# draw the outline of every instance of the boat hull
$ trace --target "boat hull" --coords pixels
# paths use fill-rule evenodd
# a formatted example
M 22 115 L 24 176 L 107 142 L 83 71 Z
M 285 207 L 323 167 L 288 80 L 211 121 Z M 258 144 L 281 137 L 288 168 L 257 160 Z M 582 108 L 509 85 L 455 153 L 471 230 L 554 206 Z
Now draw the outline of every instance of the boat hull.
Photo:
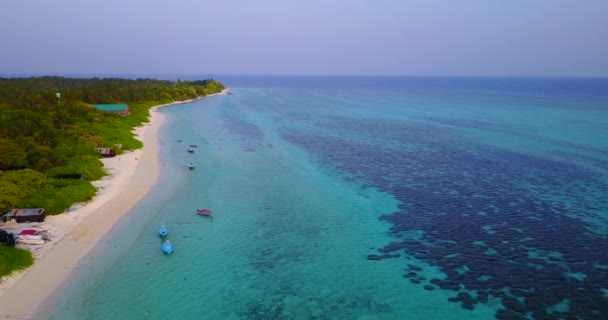
M 165 242 L 162 246 L 162 251 L 166 254 L 170 254 L 174 252 L 173 244 Z
M 209 210 L 203 209 L 198 209 L 196 210 L 197 214 L 205 216 L 212 216 L 213 212 Z
M 44 240 L 40 239 L 41 240 L 29 239 L 19 239 L 18 237 L 17 242 L 21 244 L 32 245 L 42 245 L 46 242 Z
M 164 228 L 163 228 L 159 230 L 159 236 L 162 237 L 166 237 L 168 234 L 168 230 Z

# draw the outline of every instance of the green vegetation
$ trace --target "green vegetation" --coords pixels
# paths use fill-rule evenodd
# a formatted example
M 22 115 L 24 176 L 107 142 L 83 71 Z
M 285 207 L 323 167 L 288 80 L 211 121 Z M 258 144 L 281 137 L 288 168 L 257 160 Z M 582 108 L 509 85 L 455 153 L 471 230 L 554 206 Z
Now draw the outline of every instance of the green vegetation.
M 211 80 L 173 82 L 150 79 L 80 79 L 57 77 L 42 77 L 38 78 L 0 78 L 0 159 L 0 213 L 19 207 L 41 207 L 46 209 L 47 214 L 60 214 L 74 203 L 91 199 L 96 191 L 89 181 L 98 180 L 105 175 L 96 147 L 116 148 L 119 155 L 124 150 L 141 148 L 143 143 L 135 139 L 132 129 L 148 121 L 150 107 L 174 101 L 185 100 L 220 92 L 225 88 L 221 83 Z M 96 110 L 91 104 L 124 103 L 129 105 L 130 115 L 126 116 Z M 69 180 L 56 178 L 66 174 L 84 174 L 84 180 Z M 115 146 L 122 145 L 122 150 Z
M 9 275 L 13 272 L 25 269 L 33 264 L 34 260 L 33 256 L 31 252 L 27 250 L 9 247 L 4 245 L 0 245 L 0 279 L 4 276 Z
M 99 154 L 94 149 L 98 147 L 116 148 L 116 153 L 142 147 L 142 142 L 135 139 L 132 129 L 148 121 L 150 108 L 155 105 L 190 99 L 221 92 L 224 88 L 221 83 L 211 80 L 173 82 L 149 79 L 80 79 L 57 77 L 23 78 L 0 78 L 0 214 L 15 208 L 44 208 L 47 214 L 61 214 L 73 204 L 91 199 L 96 193 L 96 189 L 90 182 L 105 176 Z M 0 245 L 0 277 L 28 267 L 34 262 L 30 251 Z M 104 104 L 108 103 L 125 103 L 129 105 L 130 115 L 125 116 L 113 113 L 105 113 L 94 108 L 91 104 Z M 60 175 L 82 174 L 84 179 L 60 179 Z M 122 150 L 115 147 L 122 144 Z

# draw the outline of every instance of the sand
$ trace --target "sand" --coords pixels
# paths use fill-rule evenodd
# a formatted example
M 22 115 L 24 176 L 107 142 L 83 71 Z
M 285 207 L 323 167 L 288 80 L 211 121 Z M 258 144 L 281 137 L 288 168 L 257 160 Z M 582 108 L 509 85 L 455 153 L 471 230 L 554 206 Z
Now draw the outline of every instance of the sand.
M 57 290 L 83 257 L 90 252 L 119 219 L 135 205 L 154 185 L 159 175 L 159 155 L 158 133 L 164 119 L 163 115 L 157 112 L 158 108 L 165 106 L 192 102 L 199 99 L 193 99 L 153 107 L 150 111 L 150 122 L 133 130 L 137 137 L 144 145 L 143 149 L 130 152 L 111 158 L 102 159 L 106 171 L 109 175 L 101 180 L 92 183 L 99 189 L 97 195 L 90 201 L 72 206 L 65 214 L 50 216 L 42 223 L 23 223 L 15 225 L 3 225 L 2 228 L 17 234 L 24 229 L 33 229 L 46 230 L 51 236 L 51 240 L 40 246 L 17 245 L 32 251 L 36 258 L 34 265 L 26 270 L 2 279 L 0 283 L 0 319 L 35 319 L 37 309 L 41 307 L 47 298 Z M 228 93 L 227 89 L 220 94 Z

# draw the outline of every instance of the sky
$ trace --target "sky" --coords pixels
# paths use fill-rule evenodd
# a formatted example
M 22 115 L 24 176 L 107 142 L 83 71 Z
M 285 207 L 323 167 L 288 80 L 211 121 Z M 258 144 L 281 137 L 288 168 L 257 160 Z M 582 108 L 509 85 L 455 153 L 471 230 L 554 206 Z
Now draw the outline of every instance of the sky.
M 0 75 L 17 74 L 236 74 L 271 75 L 402 75 L 425 76 L 565 76 L 588 77 L 608 76 L 608 0 L 299 0 L 145 0 L 1 0 L 0 5 Z

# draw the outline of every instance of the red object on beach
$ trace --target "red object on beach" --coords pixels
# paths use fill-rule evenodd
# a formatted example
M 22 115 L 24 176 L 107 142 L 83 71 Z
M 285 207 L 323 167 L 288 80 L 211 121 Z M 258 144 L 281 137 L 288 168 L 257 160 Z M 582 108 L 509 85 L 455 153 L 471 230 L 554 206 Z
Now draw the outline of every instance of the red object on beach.
M 196 208 L 197 213 L 201 215 L 204 215 L 209 216 L 213 214 L 213 212 L 209 210 L 203 209 L 198 208 L 197 210 Z
M 36 235 L 37 233 L 37 231 L 32 229 L 24 229 L 26 230 L 22 230 L 20 234 L 23 235 Z

